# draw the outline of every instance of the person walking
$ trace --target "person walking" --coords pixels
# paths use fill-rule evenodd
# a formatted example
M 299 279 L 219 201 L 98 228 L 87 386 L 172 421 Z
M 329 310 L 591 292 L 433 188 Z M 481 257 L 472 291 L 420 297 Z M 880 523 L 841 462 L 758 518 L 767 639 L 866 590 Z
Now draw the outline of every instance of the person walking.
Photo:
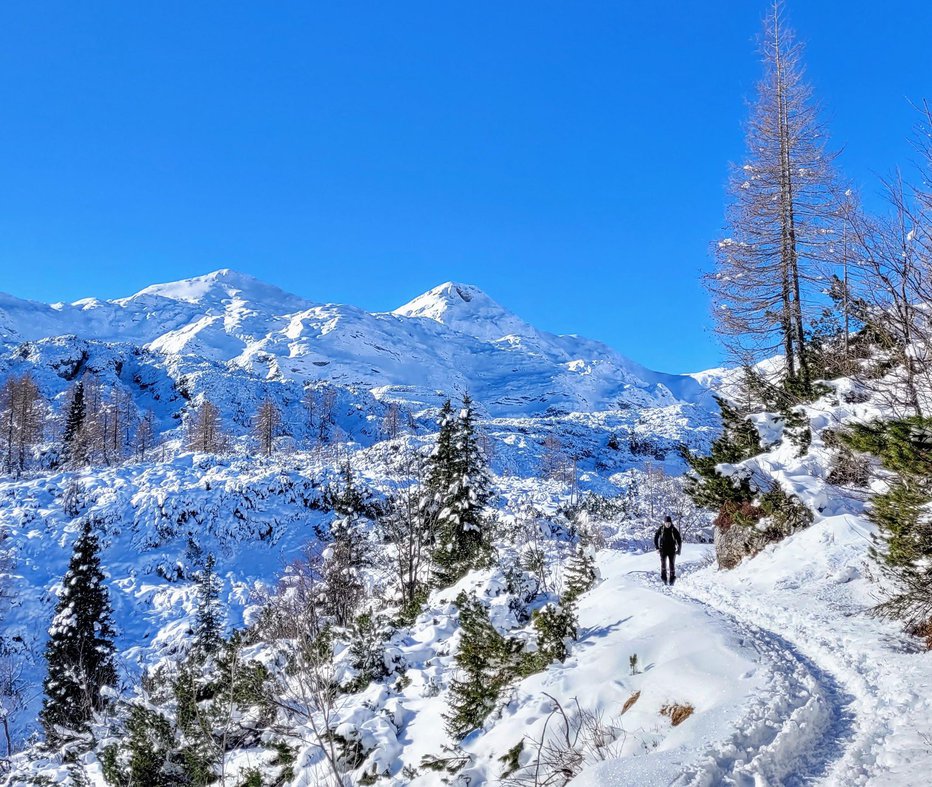
M 680 554 L 682 543 L 681 535 L 677 527 L 673 525 L 671 517 L 666 515 L 664 522 L 657 530 L 654 537 L 655 549 L 660 552 L 661 564 L 661 577 L 664 584 L 668 584 L 667 564 L 669 564 L 669 584 L 673 585 L 675 581 L 675 557 Z

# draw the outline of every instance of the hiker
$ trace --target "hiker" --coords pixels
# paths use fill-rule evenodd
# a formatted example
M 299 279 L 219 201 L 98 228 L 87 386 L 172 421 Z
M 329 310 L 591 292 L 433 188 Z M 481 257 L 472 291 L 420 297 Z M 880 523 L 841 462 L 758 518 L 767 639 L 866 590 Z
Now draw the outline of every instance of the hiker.
M 660 552 L 661 564 L 661 577 L 664 584 L 668 583 L 667 563 L 669 563 L 669 584 L 673 585 L 675 581 L 675 556 L 680 554 L 682 541 L 680 532 L 673 524 L 670 516 L 666 516 L 663 524 L 655 533 L 654 540 L 655 548 Z

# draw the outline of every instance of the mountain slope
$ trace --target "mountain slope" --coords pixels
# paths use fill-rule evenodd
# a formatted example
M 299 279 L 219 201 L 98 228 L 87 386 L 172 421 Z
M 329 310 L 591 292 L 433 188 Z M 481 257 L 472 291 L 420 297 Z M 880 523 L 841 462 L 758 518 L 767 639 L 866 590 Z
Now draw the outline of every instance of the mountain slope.
M 234 271 L 223 270 L 184 281 L 148 287 L 133 296 L 110 301 L 87 299 L 70 304 L 45 305 L 0 295 L 0 339 L 12 345 L 65 335 L 112 344 L 129 344 L 173 360 L 172 365 L 179 375 L 194 371 L 205 361 L 243 370 L 261 379 L 287 383 L 326 382 L 378 391 L 379 397 L 408 402 L 413 408 L 437 407 L 439 395 L 457 395 L 467 391 L 494 416 L 532 415 L 547 412 L 590 412 L 632 407 L 668 406 L 681 402 L 708 404 L 705 389 L 689 377 L 659 374 L 635 364 L 603 344 L 573 336 L 555 336 L 533 328 L 473 286 L 449 283 L 433 289 L 392 313 L 372 313 L 350 306 L 316 304 Z

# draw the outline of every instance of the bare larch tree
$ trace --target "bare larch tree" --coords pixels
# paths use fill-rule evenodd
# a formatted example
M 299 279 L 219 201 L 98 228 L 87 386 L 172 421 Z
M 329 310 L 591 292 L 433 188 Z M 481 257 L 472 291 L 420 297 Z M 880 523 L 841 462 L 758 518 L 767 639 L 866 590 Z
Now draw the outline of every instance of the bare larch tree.
M 261 452 L 266 456 L 271 456 L 274 451 L 275 439 L 279 434 L 282 423 L 282 417 L 279 409 L 271 398 L 266 398 L 261 404 L 254 420 L 255 435 L 259 443 Z
M 195 411 L 190 424 L 188 446 L 190 450 L 205 453 L 219 453 L 225 448 L 225 437 L 222 431 L 219 409 L 209 399 L 204 398 Z
M 0 443 L 3 453 L 3 469 L 4 473 L 20 475 L 27 467 L 31 448 L 41 439 L 44 421 L 44 408 L 40 392 L 31 374 L 27 373 L 21 376 L 14 376 L 7 379 L 0 390 L 0 418 L 2 418 L 2 432 L 0 432 Z
M 804 80 L 802 48 L 782 20 L 782 2 L 776 1 L 768 15 L 760 45 L 764 69 L 747 127 L 746 162 L 733 168 L 729 189 L 730 203 L 727 213 L 728 236 L 715 245 L 716 268 L 706 277 L 718 333 L 726 348 L 740 364 L 752 364 L 783 351 L 787 381 L 809 388 L 811 370 L 806 337 L 806 321 L 814 305 L 819 301 L 825 267 L 831 260 L 835 230 L 843 218 L 833 164 L 836 154 L 826 151 L 826 136 L 809 86 Z

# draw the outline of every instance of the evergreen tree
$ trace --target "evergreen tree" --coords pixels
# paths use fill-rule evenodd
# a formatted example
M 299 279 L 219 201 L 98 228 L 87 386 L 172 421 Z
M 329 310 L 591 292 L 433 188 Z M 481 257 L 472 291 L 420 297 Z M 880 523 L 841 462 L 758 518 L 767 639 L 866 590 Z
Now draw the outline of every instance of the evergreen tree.
M 175 731 L 169 719 L 157 711 L 142 704 L 133 704 L 129 708 L 124 737 L 120 746 L 112 744 L 103 751 L 102 768 L 105 781 L 115 787 L 182 787 L 191 783 L 184 772 L 184 764 L 178 752 Z
M 567 642 L 576 639 L 578 623 L 574 605 L 571 601 L 560 605 L 549 604 L 534 614 L 533 625 L 537 635 L 537 650 L 525 668 L 526 674 L 544 669 L 555 661 L 563 662 L 568 654 Z
M 347 689 L 351 691 L 361 691 L 374 682 L 381 680 L 389 674 L 389 668 L 386 662 L 385 644 L 391 631 L 383 621 L 366 612 L 358 617 L 354 623 L 350 641 L 351 664 L 357 675 Z
M 49 633 L 50 637 L 46 649 L 48 672 L 44 683 L 45 697 L 41 718 L 49 741 L 61 740 L 64 731 L 82 731 L 95 713 L 104 708 L 106 701 L 101 689 L 115 686 L 117 677 L 114 662 L 114 631 L 110 602 L 99 557 L 99 541 L 89 520 L 85 520 L 66 573 L 62 581 L 62 589 Z
M 446 586 L 453 583 L 471 569 L 477 567 L 488 550 L 488 537 L 484 510 L 491 496 L 490 483 L 486 459 L 480 441 L 471 400 L 468 395 L 463 398 L 463 406 L 455 420 L 451 422 L 451 413 L 445 404 L 440 426 L 441 430 L 436 448 L 431 458 L 430 484 L 435 493 L 434 500 L 438 512 L 436 516 L 436 541 L 433 555 L 435 570 L 435 580 L 438 586 Z
M 879 458 L 883 467 L 894 475 L 886 491 L 873 497 L 868 516 L 878 526 L 879 534 L 873 553 L 891 581 L 891 594 L 879 608 L 880 613 L 903 621 L 909 632 L 922 636 L 932 648 L 932 529 L 929 525 L 928 509 L 932 501 L 932 419 L 917 416 L 891 422 L 857 425 L 841 438 L 854 450 L 869 453 Z
M 338 491 L 330 493 L 331 505 L 339 516 L 332 523 L 328 532 L 318 534 L 330 543 L 325 553 L 322 575 L 323 580 L 320 599 L 326 614 L 331 615 L 338 626 L 345 627 L 350 625 L 365 593 L 361 570 L 371 565 L 371 548 L 367 531 L 363 526 L 363 515 L 370 508 L 365 496 L 356 485 L 350 465 L 346 463 L 341 470 L 342 484 Z
M 80 380 L 73 386 L 68 408 L 63 436 L 63 457 L 66 464 L 73 466 L 81 466 L 87 464 L 87 446 L 84 437 L 84 427 L 87 416 L 87 410 L 84 393 L 84 382 Z
M 343 462 L 340 468 L 340 480 L 338 486 L 327 488 L 327 501 L 332 509 L 343 518 L 365 516 L 371 512 L 371 505 L 368 493 L 360 489 L 356 482 L 350 462 Z
M 434 492 L 439 493 L 448 487 L 454 461 L 454 439 L 456 423 L 456 417 L 453 411 L 451 399 L 447 399 L 442 406 L 438 422 L 439 429 L 435 446 L 431 454 L 432 462 L 428 475 L 428 485 Z
M 759 432 L 746 415 L 720 397 L 715 397 L 721 412 L 722 431 L 719 437 L 713 442 L 710 455 L 705 457 L 695 455 L 686 449 L 682 452 L 691 470 L 687 483 L 686 492 L 698 506 L 731 514 L 754 497 L 747 479 L 736 479 L 723 475 L 716 467 L 721 464 L 735 464 L 763 452 Z
M 595 585 L 598 575 L 593 556 L 587 549 L 580 545 L 568 563 L 565 574 L 563 600 L 567 605 L 572 603 Z
M 216 652 L 222 640 L 222 611 L 219 599 L 221 581 L 214 570 L 216 562 L 213 554 L 208 554 L 203 567 L 196 578 L 198 604 L 196 612 L 194 632 L 194 651 L 204 655 Z
M 461 593 L 455 601 L 460 613 L 459 621 L 461 634 L 460 645 L 456 658 L 458 673 L 451 683 L 449 699 L 449 710 L 445 717 L 447 733 L 456 740 L 461 740 L 471 731 L 480 727 L 495 705 L 501 690 L 516 673 L 520 644 L 499 634 L 490 622 L 486 608 L 474 597 Z

